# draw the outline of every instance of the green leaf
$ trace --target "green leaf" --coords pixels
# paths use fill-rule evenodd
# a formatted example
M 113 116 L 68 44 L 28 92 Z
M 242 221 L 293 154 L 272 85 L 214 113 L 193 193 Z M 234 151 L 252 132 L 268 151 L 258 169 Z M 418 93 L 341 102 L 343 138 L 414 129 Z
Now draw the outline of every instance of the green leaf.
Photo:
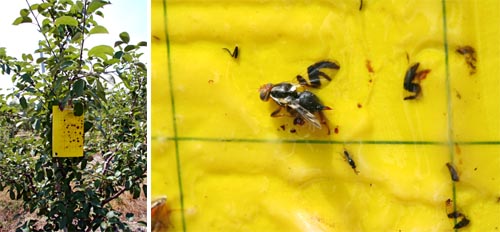
M 78 26 L 78 22 L 75 18 L 68 16 L 61 16 L 55 20 L 55 24 L 56 26 L 61 25 Z
M 100 16 L 103 17 L 104 17 L 103 13 L 100 11 L 96 11 L 95 14 Z
M 134 217 L 134 214 L 132 213 L 126 213 L 126 216 L 127 220 L 132 221 Z
M 63 70 L 67 70 L 66 69 L 74 64 L 74 61 L 70 60 L 66 60 L 68 61 L 65 61 L 62 63 L 60 68 Z
M 108 219 L 111 218 L 116 217 L 116 215 L 114 211 L 109 211 L 106 215 L 106 216 Z
M 130 54 L 126 53 L 128 54 L 124 54 L 122 58 L 127 62 L 132 62 L 133 58 Z
M 82 12 L 83 6 L 83 2 L 81 1 L 77 1 L 73 4 L 72 0 L 67 2 L 71 5 L 70 11 L 68 11 L 72 14 L 74 14 L 78 15 Z
M 138 43 L 137 46 L 141 46 L 146 47 L 147 46 L 147 42 L 146 41 L 142 41 Z
M 114 45 L 114 47 L 116 47 L 124 43 L 121 41 L 116 41 Z
M 66 76 L 57 76 L 55 81 L 54 88 L 54 92 L 58 92 L 59 89 L 64 81 L 68 79 L 68 77 Z
M 0 47 L 0 58 L 7 56 L 6 55 L 6 48 L 4 47 Z
M 105 90 L 102 84 L 98 78 L 96 81 L 96 89 L 97 87 L 96 93 L 99 98 L 104 101 L 106 101 L 105 92 Z
M 39 64 L 45 61 L 46 60 L 48 59 L 45 57 L 41 57 L 37 59 L 36 62 L 38 64 Z
M 24 54 L 23 52 L 22 57 L 22 59 L 25 61 L 29 61 L 27 60 L 32 61 L 33 59 L 33 58 L 32 54 Z
M 127 45 L 124 49 L 125 53 L 126 52 L 130 51 L 136 48 L 136 46 L 134 45 Z
M 113 58 L 104 62 L 105 65 L 112 65 L 120 62 L 120 60 L 118 59 Z
M 108 2 L 100 0 L 93 0 L 89 5 L 87 9 L 87 13 L 90 14 L 91 14 L 98 9 L 103 7 L 105 5 L 109 4 Z
M 76 32 L 78 33 L 75 33 L 71 39 L 71 42 L 75 42 L 79 40 L 82 36 L 82 33 L 80 32 Z
M 85 121 L 84 124 L 84 133 L 88 132 L 93 126 L 93 123 L 89 122 L 90 121 Z
M 17 17 L 13 23 L 13 25 L 18 25 L 22 23 L 30 23 L 32 22 L 31 18 L 27 17 L 18 17 L 18 19 Z
M 20 98 L 20 105 L 21 105 L 23 109 L 27 109 L 28 105 L 27 106 L 27 101 L 24 96 Z
M 113 56 L 113 58 L 120 59 L 123 55 L 124 54 L 123 51 L 117 51 Z
M 42 12 L 46 9 L 52 5 L 49 3 L 41 3 L 38 7 L 38 11 L 41 12 Z
M 139 62 L 135 64 L 140 68 L 145 71 L 147 71 L 147 68 L 145 64 L 141 62 Z
M 59 109 L 62 111 L 63 111 L 67 104 L 71 96 L 71 95 L 68 91 L 64 98 L 60 101 L 59 105 Z
M 83 95 L 84 89 L 86 84 L 85 80 L 81 79 L 78 79 L 77 81 L 73 83 L 73 91 L 74 97 L 78 97 Z
M 36 119 L 34 123 L 33 122 L 32 127 L 34 130 L 38 130 L 40 129 L 40 125 L 41 121 L 40 119 Z
M 9 195 L 11 200 L 15 200 L 15 194 L 13 190 L 11 188 L 9 191 Z
M 90 30 L 89 34 L 107 34 L 109 33 L 107 29 L 105 27 L 101 26 L 96 26 Z
M 140 187 L 137 185 L 135 185 L 132 190 L 133 195 L 133 199 L 135 199 L 139 198 L 141 191 Z
M 130 84 L 130 80 L 122 73 L 121 73 L 118 75 L 127 89 L 131 89 L 132 88 Z
M 101 180 L 98 180 L 98 179 L 94 181 L 94 186 L 95 188 L 99 188 L 101 184 Z
M 88 160 L 87 159 L 83 159 L 81 163 L 81 168 L 80 166 L 81 170 L 85 170 L 87 165 Z
M 42 26 L 45 27 L 51 27 L 51 21 L 50 20 L 46 18 L 46 20 L 45 18 L 42 22 Z
M 35 10 L 38 9 L 39 4 L 35 3 L 36 4 L 32 4 L 30 8 L 31 10 Z
M 30 74 L 28 73 L 24 73 L 26 74 L 21 75 L 21 79 L 25 82 L 30 83 L 34 82 L 33 81 Z
M 109 223 L 105 221 L 102 221 L 100 224 L 100 226 L 102 230 L 100 231 L 107 231 L 105 230 L 109 227 Z
M 127 32 L 123 32 L 119 34 L 120 39 L 125 43 L 128 43 L 130 40 L 129 34 Z
M 21 17 L 27 17 L 29 14 L 30 13 L 28 9 L 22 9 L 20 12 Z
M 88 56 L 93 57 L 98 57 L 104 59 L 106 59 L 106 55 L 112 56 L 114 52 L 113 48 L 107 45 L 99 45 L 90 49 L 88 53 Z
M 104 71 L 104 68 L 101 63 L 96 63 L 94 64 L 93 64 L 92 68 L 97 72 Z
M 75 116 L 79 116 L 83 115 L 84 111 L 84 107 L 82 102 L 78 102 L 74 104 L 74 112 L 73 112 Z
M 125 183 L 125 187 L 126 189 L 130 189 L 130 188 L 133 184 L 134 183 L 130 180 L 127 180 Z

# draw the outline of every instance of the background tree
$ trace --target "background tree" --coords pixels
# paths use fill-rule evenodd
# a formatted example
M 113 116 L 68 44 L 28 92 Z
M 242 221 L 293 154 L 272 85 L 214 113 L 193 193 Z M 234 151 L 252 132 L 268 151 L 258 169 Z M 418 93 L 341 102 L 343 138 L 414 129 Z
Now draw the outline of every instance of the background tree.
M 104 231 L 129 230 L 128 224 L 120 219 L 121 213 L 112 209 L 110 202 L 128 191 L 136 198 L 146 191 L 146 110 L 146 65 L 140 61 L 141 49 L 147 46 L 146 41 L 131 45 L 128 33 L 123 31 L 113 46 L 99 45 L 88 49 L 84 42 L 94 34 L 107 33 L 107 28 L 98 24 L 97 19 L 104 16 L 100 10 L 110 2 L 101 0 L 45 0 L 38 4 L 31 4 L 27 1 L 27 8 L 20 11 L 20 16 L 14 20 L 14 25 L 28 23 L 34 25 L 44 39 L 39 42 L 40 48 L 29 54 L 23 54 L 20 59 L 9 56 L 5 48 L 0 48 L 0 72 L 11 76 L 15 87 L 13 93 L 0 97 L 0 134 L 6 139 L 0 146 L 0 192 L 7 188 L 11 199 L 21 199 L 27 209 L 38 214 L 43 220 L 26 222 L 18 229 L 36 231 L 35 223 L 44 230 L 91 231 L 99 228 Z M 72 106 L 76 115 L 85 114 L 84 158 L 52 158 L 52 106 L 57 106 L 61 109 Z M 19 103 L 10 106 L 3 98 Z M 43 54 L 43 58 L 33 58 L 38 53 Z M 46 69 L 44 73 L 41 69 L 42 62 Z M 126 218 L 132 218 L 133 214 L 127 213 Z

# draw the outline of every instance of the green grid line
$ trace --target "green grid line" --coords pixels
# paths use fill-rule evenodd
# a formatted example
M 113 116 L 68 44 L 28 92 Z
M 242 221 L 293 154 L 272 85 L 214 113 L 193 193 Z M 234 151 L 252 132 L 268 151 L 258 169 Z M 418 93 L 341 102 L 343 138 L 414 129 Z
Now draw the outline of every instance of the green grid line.
M 450 163 L 454 164 L 454 157 L 455 153 L 453 148 L 454 144 L 453 139 L 453 113 L 451 103 L 451 93 L 449 63 L 449 52 L 447 34 L 447 23 L 446 4 L 446 0 L 441 0 L 442 9 L 443 37 L 445 57 L 445 73 L 447 102 L 448 120 L 448 143 L 450 159 Z M 452 192 L 453 206 L 455 213 L 457 209 L 456 188 L 455 181 L 452 181 Z M 457 218 L 454 218 L 454 224 L 457 224 Z M 459 231 L 456 228 L 455 231 Z
M 170 42 L 168 29 L 167 5 L 166 0 L 163 0 L 164 27 L 166 39 L 167 54 L 168 70 L 169 89 L 171 102 L 173 125 L 174 138 L 177 138 L 176 111 L 175 110 L 175 101 L 173 91 L 173 84 L 171 59 Z M 181 166 L 178 140 L 176 139 L 174 140 L 175 148 L 176 160 L 177 174 L 179 190 L 181 210 L 182 226 L 184 232 L 186 231 L 186 227 L 184 211 L 184 201 L 182 181 Z
M 221 138 L 199 137 L 171 137 L 153 136 L 151 140 L 162 141 L 189 141 L 212 142 L 246 143 L 275 143 L 310 144 L 369 144 L 392 145 L 444 145 L 449 146 L 449 141 L 438 142 L 440 141 L 410 141 L 388 140 L 351 140 L 347 141 L 339 140 L 315 140 L 293 139 L 262 139 L 240 138 Z M 500 145 L 500 141 L 454 141 L 452 145 Z

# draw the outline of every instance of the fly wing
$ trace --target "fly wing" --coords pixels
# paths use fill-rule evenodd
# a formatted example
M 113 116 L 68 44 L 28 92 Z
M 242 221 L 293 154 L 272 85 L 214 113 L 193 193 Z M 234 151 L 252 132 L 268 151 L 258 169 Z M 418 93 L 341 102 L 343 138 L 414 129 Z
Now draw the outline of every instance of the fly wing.
M 303 118 L 311 123 L 316 127 L 320 129 L 321 129 L 321 125 L 319 121 L 314 114 L 313 114 L 303 107 L 298 104 L 294 102 L 288 105 L 288 106 L 293 109 L 297 111 Z

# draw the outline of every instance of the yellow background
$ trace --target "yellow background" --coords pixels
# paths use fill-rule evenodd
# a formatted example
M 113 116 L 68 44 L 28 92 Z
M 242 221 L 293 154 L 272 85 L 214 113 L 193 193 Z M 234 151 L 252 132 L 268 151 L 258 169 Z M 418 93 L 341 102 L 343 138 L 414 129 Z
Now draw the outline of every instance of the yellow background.
M 499 105 L 500 93 L 500 2 L 496 0 L 417 1 L 411 0 L 365 0 L 361 12 L 358 0 L 330 1 L 259 1 L 255 0 L 237 1 L 157 1 L 152 1 L 152 131 L 152 196 L 166 195 L 169 213 L 164 215 L 165 225 L 173 231 L 452 231 L 454 221 L 446 216 L 445 199 L 453 198 L 456 208 L 470 219 L 471 223 L 460 231 L 500 231 L 500 109 Z M 272 102 L 262 102 L 259 98 L 259 87 L 264 84 L 291 81 L 299 74 L 305 76 L 309 65 L 322 60 L 337 60 L 341 67 L 334 79 L 321 89 L 313 90 L 331 110 L 325 112 L 332 130 L 331 136 L 307 124 L 301 127 L 294 126 L 290 117 L 273 118 L 269 115 L 278 107 Z M 403 78 L 408 66 L 420 61 L 420 68 L 432 70 L 421 83 L 423 94 L 418 100 L 404 101 Z M 471 76 L 463 56 L 455 51 L 457 46 L 470 45 L 477 51 L 477 72 Z M 358 166 L 359 175 L 355 174 L 341 155 L 344 148 L 348 150 Z M 452 183 L 445 162 L 454 162 L 460 176 L 460 182 Z M 240 49 L 239 58 L 233 59 L 223 48 L 233 49 L 237 45 Z M 371 74 L 366 66 L 368 60 L 375 71 Z M 289 132 L 293 127 L 298 133 Z

